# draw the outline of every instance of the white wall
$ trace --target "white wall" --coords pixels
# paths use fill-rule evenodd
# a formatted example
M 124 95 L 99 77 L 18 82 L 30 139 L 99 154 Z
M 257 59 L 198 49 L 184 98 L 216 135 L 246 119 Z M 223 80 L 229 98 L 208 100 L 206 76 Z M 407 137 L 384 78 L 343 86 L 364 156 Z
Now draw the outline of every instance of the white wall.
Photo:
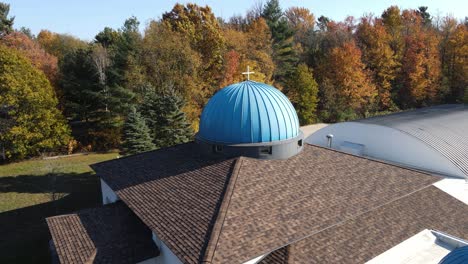
M 160 251 L 160 255 L 154 259 L 156 260 L 155 264 L 182 264 L 182 263 L 175 255 L 165 244 L 164 242 L 159 239 L 157 235 L 153 232 L 152 238 L 155 243 L 159 249 Z
M 378 125 L 357 123 L 358 122 L 344 122 L 331 125 L 321 129 L 314 133 L 306 139 L 306 143 L 327 147 L 327 141 L 326 135 L 333 134 L 332 148 L 344 151 L 348 150 L 340 146 L 346 145 L 345 141 L 364 145 L 362 155 L 382 160 L 432 172 L 461 178 L 465 177 L 462 171 L 441 154 L 437 151 L 418 139 L 402 132 L 396 129 Z
M 114 191 L 101 179 L 100 178 L 101 184 L 101 188 L 103 205 L 116 202 L 116 201 L 120 200 Z

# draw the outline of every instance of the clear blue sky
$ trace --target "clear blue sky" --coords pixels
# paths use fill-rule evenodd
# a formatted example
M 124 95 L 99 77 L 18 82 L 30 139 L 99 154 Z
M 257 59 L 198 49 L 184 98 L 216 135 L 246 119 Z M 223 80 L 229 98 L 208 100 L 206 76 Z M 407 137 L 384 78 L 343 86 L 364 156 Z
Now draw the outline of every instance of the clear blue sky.
M 191 2 L 201 5 L 209 5 L 218 17 L 228 18 L 235 14 L 243 14 L 254 5 L 255 0 L 231 0 L 227 1 L 205 0 L 182 1 L 162 0 L 33 0 L 0 0 L 9 3 L 11 7 L 10 14 L 15 16 L 15 28 L 29 27 L 35 35 L 42 29 L 47 29 L 54 32 L 71 34 L 86 40 L 90 40 L 105 27 L 119 28 L 123 23 L 125 19 L 133 15 L 137 17 L 142 25 L 142 30 L 150 19 L 159 19 L 163 13 L 170 10 L 176 2 L 184 3 Z M 348 15 L 358 17 L 365 13 L 373 13 L 380 16 L 381 12 L 391 5 L 397 5 L 402 8 L 416 8 L 422 5 L 429 7 L 429 12 L 433 15 L 438 14 L 442 15 L 451 14 L 460 20 L 468 15 L 468 0 L 434 0 L 430 1 L 414 0 L 401 0 L 397 1 L 379 0 L 340 0 L 284 0 L 280 2 L 283 9 L 292 6 L 300 6 L 309 8 L 316 16 L 324 15 L 335 20 L 341 20 Z

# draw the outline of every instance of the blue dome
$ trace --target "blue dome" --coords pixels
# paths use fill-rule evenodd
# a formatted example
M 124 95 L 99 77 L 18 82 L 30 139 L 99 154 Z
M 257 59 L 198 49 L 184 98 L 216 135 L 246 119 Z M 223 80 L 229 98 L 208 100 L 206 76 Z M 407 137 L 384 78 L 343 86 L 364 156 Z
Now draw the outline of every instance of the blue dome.
M 203 110 L 200 122 L 200 128 L 198 136 L 205 140 L 216 142 L 229 144 L 269 142 L 294 138 L 299 135 L 299 121 L 295 110 L 293 106 L 286 96 L 279 90 L 267 84 L 250 81 L 244 81 L 244 82 L 233 84 L 226 87 L 217 92 L 209 101 Z
M 468 263 L 468 246 L 463 246 L 465 247 L 461 247 L 454 250 L 445 256 L 439 263 L 440 264 L 464 264 Z

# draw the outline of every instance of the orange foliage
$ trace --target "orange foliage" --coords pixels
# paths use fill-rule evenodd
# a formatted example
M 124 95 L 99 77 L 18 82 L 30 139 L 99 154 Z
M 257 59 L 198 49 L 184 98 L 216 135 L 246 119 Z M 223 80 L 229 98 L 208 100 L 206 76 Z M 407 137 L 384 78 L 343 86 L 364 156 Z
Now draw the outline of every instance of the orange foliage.
M 378 93 L 378 98 L 377 98 L 380 109 L 388 109 L 392 108 L 394 104 L 391 97 L 391 91 L 392 87 L 391 83 L 396 77 L 396 71 L 398 64 L 390 45 L 391 37 L 387 32 L 380 19 L 374 19 L 371 17 L 362 17 L 356 32 L 356 37 L 363 54 L 363 62 L 367 65 L 368 69 L 372 72 L 373 80 L 377 87 Z
M 225 54 L 224 63 L 224 71 L 222 81 L 220 86 L 223 87 L 239 81 L 236 77 L 240 76 L 239 71 L 238 72 L 240 61 L 240 57 L 239 53 L 234 50 L 230 50 Z
M 58 66 L 58 61 L 56 57 L 48 53 L 40 47 L 40 45 L 32 40 L 26 35 L 20 32 L 14 32 L 2 38 L 2 43 L 19 51 L 23 55 L 29 59 L 33 65 L 35 67 L 43 72 L 51 83 L 55 86 L 57 80 Z
M 327 57 L 323 69 L 321 70 L 322 78 L 328 80 L 334 88 L 338 96 L 342 101 L 344 108 L 350 108 L 363 113 L 373 102 L 377 94 L 376 86 L 371 81 L 369 74 L 361 60 L 361 52 L 354 41 L 348 41 L 340 46 L 333 48 Z
M 400 93 L 402 97 L 403 104 L 409 105 L 414 104 L 419 105 L 436 102 L 440 96 L 439 92 L 440 88 L 441 69 L 440 58 L 438 49 L 439 41 L 436 34 L 432 29 L 423 27 L 423 22 L 421 17 L 415 10 L 404 10 L 402 14 L 403 23 L 405 24 L 405 33 L 404 35 L 405 47 L 402 60 L 401 79 L 403 87 Z

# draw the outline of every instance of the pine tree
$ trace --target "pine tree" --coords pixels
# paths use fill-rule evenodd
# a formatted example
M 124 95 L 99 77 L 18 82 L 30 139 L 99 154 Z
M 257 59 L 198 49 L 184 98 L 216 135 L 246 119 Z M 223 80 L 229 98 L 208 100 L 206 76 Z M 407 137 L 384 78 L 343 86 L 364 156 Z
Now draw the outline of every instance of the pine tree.
M 288 90 L 287 94 L 290 99 L 294 105 L 298 115 L 299 121 L 301 125 L 305 125 L 310 124 L 316 122 L 316 112 L 318 100 L 318 85 L 314 79 L 312 71 L 304 64 L 300 64 L 296 69 L 294 73 L 289 80 L 287 90 Z
M 13 30 L 14 17 L 8 17 L 8 16 L 10 9 L 10 5 L 2 2 L 0 2 L 0 37 L 2 37 L 14 31 Z
M 151 93 L 145 96 L 143 103 L 140 110 L 142 114 L 145 118 L 148 126 L 150 128 L 153 139 L 153 142 L 157 148 L 165 147 L 187 142 L 191 140 L 193 135 L 193 131 L 190 124 L 187 120 L 186 116 L 182 109 L 185 103 L 183 99 L 170 88 L 168 92 L 162 93 Z
M 297 55 L 293 47 L 293 39 L 294 33 L 288 25 L 287 19 L 283 15 L 283 13 L 279 5 L 279 0 L 270 0 L 265 5 L 262 15 L 270 29 L 273 41 L 273 58 L 277 67 L 274 74 L 274 79 L 280 86 L 285 82 L 287 77 L 293 72 L 298 59 Z
M 142 152 L 151 150 L 156 148 L 154 144 L 150 134 L 150 130 L 146 124 L 145 119 L 141 115 L 136 109 L 135 107 L 132 107 L 125 123 L 123 127 L 123 135 L 124 141 L 122 147 L 124 154 L 129 155 L 136 154 Z

